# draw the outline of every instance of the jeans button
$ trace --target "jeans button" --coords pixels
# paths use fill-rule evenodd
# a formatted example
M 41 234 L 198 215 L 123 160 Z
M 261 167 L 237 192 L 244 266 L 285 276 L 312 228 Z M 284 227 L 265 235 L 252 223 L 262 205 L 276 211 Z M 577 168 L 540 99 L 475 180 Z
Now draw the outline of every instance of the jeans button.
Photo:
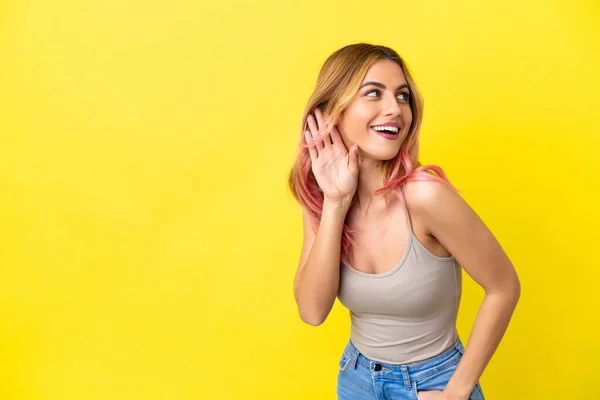
M 374 369 L 376 371 L 381 371 L 382 367 L 382 365 L 380 364 L 375 364 Z

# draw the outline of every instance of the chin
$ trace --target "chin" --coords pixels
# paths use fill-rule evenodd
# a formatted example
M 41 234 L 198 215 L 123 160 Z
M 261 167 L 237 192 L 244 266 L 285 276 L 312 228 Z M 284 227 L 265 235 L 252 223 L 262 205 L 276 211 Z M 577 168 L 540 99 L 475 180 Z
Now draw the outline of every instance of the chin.
M 370 150 L 364 151 L 363 149 L 362 153 L 367 157 L 376 160 L 384 161 L 388 161 L 394 159 L 398 154 L 398 149 L 393 149 L 395 150 L 390 149 L 384 150 L 379 149 L 375 150 L 375 149 L 372 151 L 368 151 Z
M 393 159 L 397 156 L 397 153 L 391 155 L 390 156 L 382 157 L 378 158 L 382 161 L 389 161 Z

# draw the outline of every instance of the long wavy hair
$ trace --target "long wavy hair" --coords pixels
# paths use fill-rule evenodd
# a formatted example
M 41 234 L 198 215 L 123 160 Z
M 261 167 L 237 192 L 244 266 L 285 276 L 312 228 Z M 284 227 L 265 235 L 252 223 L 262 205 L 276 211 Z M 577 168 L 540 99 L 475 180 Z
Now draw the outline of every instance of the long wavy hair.
M 435 165 L 421 165 L 419 161 L 419 136 L 423 115 L 423 101 L 405 61 L 392 49 L 384 46 L 361 43 L 346 46 L 334 52 L 324 63 L 319 73 L 315 88 L 307 103 L 303 113 L 300 134 L 300 143 L 296 160 L 289 174 L 288 185 L 295 198 L 303 208 L 307 210 L 311 220 L 312 228 L 316 235 L 321 218 L 324 196 L 314 176 L 308 147 L 327 137 L 336 122 L 355 97 L 369 69 L 380 60 L 390 60 L 396 62 L 401 68 L 411 91 L 409 104 L 412 112 L 412 123 L 396 157 L 383 162 L 380 177 L 382 187 L 374 192 L 374 195 L 383 195 L 387 199 L 386 195 L 390 193 L 399 197 L 403 207 L 407 207 L 401 192 L 403 186 L 407 181 L 422 180 L 439 181 L 454 188 L 441 168 Z M 318 107 L 324 115 L 326 127 L 323 134 L 317 138 L 314 143 L 305 143 L 304 132 L 307 126 L 307 118 Z M 345 221 L 343 228 L 341 242 L 340 261 L 349 265 L 354 244 L 353 231 Z M 352 205 L 356 201 L 355 195 Z

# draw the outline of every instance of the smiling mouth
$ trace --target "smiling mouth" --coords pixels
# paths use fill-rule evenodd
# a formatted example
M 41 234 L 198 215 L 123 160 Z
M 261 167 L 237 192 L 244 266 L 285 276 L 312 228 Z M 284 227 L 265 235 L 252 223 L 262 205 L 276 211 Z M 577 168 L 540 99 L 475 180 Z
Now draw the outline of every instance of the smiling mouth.
M 370 128 L 377 134 L 387 139 L 393 140 L 394 139 L 398 138 L 400 131 L 400 129 L 397 130 L 399 131 L 395 133 L 391 131 L 385 130 L 377 130 L 372 127 Z

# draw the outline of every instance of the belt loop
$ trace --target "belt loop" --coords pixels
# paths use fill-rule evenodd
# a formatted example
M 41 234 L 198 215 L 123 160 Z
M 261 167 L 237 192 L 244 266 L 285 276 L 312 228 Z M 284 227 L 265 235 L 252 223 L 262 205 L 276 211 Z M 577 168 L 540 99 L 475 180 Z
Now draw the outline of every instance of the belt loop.
M 406 390 L 412 390 L 412 384 L 410 376 L 408 371 L 408 367 L 406 365 L 402 365 L 401 368 L 402 374 L 403 376 L 404 386 Z
M 455 344 L 455 346 L 457 349 L 461 354 L 461 355 L 464 354 L 465 350 L 464 346 L 461 341 L 460 338 L 458 338 Z
M 358 350 L 357 350 L 353 348 L 350 351 L 350 360 L 348 360 L 348 367 L 353 368 L 351 369 L 356 369 L 356 360 L 358 360 Z
M 353 347 L 351 357 L 349 361 L 349 366 L 353 369 L 355 369 L 356 368 L 357 360 L 360 354 L 358 350 L 354 348 Z

